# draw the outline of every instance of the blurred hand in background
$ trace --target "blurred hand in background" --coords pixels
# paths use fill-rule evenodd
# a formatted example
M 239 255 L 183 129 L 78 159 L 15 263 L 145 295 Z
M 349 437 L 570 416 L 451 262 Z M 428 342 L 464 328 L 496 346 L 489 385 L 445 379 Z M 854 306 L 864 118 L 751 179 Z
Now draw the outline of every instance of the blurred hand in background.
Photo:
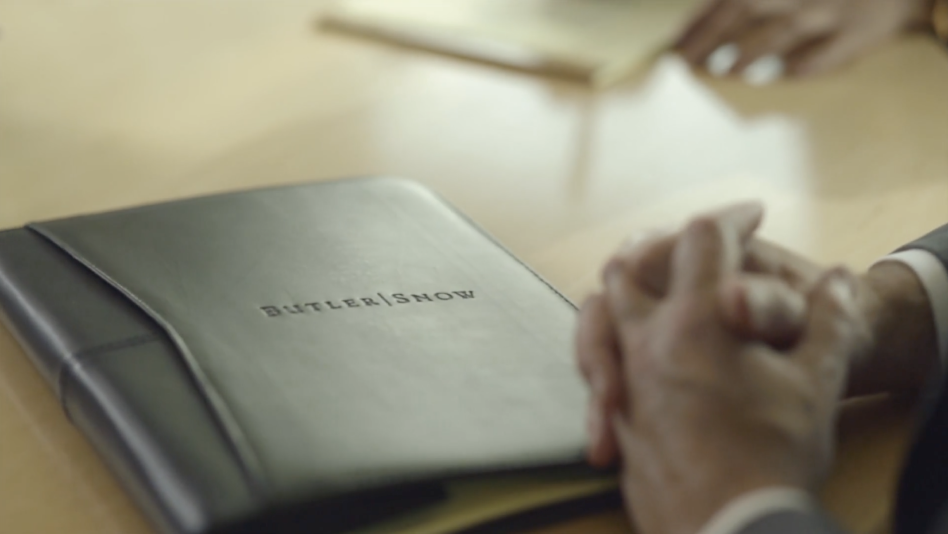
M 759 79 L 762 83 L 782 75 L 798 77 L 820 74 L 836 68 L 858 57 L 901 32 L 925 27 L 932 9 L 932 0 L 709 0 L 676 43 L 676 48 L 689 63 L 718 75 L 740 75 L 752 82 Z

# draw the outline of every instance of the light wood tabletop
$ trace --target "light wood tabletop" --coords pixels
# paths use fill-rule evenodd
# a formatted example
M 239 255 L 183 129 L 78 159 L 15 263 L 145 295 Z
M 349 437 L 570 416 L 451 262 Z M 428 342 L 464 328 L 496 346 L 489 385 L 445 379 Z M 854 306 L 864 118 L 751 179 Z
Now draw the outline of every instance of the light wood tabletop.
M 227 2 L 215 0 L 135 2 L 98 0 L 42 2 L 0 0 L 0 229 L 46 219 L 240 188 L 372 174 L 397 175 L 421 181 L 445 196 L 577 301 L 595 287 L 598 267 L 622 239 L 645 228 L 675 224 L 692 212 L 740 199 L 760 198 L 769 206 L 763 234 L 819 260 L 864 268 L 875 258 L 948 220 L 948 55 L 932 40 L 919 36 L 888 45 L 843 72 L 815 80 L 756 88 L 697 77 L 670 57 L 635 78 L 598 94 L 579 83 L 542 77 L 320 31 L 313 24 L 325 2 L 280 0 Z M 22 534 L 146 534 L 151 530 L 83 438 L 67 421 L 55 399 L 6 329 L 0 328 L 0 532 Z M 851 407 L 844 418 L 838 467 L 825 492 L 826 505 L 845 525 L 863 533 L 883 531 L 910 422 L 911 404 L 882 399 Z M 630 531 L 619 511 L 545 529 L 548 534 Z

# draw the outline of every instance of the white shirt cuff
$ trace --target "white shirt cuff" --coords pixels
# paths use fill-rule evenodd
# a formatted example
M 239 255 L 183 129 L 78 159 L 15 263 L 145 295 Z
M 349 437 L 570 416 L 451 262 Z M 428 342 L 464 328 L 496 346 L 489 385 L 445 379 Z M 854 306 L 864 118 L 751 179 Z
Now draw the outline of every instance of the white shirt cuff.
M 945 267 L 937 257 L 927 251 L 919 249 L 909 249 L 886 256 L 879 260 L 876 264 L 888 261 L 897 261 L 911 268 L 924 288 L 931 304 L 934 321 L 941 367 L 944 371 L 948 362 L 948 272 Z
M 752 491 L 731 501 L 708 521 L 698 534 L 736 534 L 757 520 L 777 512 L 792 511 L 812 513 L 817 510 L 817 506 L 811 496 L 806 492 L 799 489 L 787 487 L 772 487 Z

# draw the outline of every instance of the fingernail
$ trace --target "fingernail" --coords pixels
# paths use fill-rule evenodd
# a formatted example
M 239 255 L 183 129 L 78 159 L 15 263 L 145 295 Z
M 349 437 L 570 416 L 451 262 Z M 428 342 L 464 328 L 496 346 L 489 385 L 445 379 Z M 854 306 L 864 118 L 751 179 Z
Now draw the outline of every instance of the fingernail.
M 746 84 L 757 86 L 762 86 L 771 84 L 782 78 L 785 72 L 785 63 L 781 57 L 774 55 L 769 55 L 760 58 L 749 65 L 744 69 L 741 75 Z
M 736 204 L 735 207 L 744 213 L 750 216 L 756 216 L 760 214 L 764 211 L 764 204 L 759 200 L 747 200 Z
M 620 246 L 618 252 L 623 255 L 627 255 L 634 251 L 639 245 L 648 240 L 656 233 L 652 230 L 643 230 L 633 234 L 623 241 Z
M 653 228 L 636 232 L 623 241 L 619 248 L 619 253 L 625 255 L 633 252 L 641 245 L 646 242 L 655 240 L 668 235 L 673 231 L 669 228 Z
M 608 291 L 612 282 L 611 281 L 616 279 L 616 277 L 622 273 L 623 269 L 621 260 L 617 257 L 613 257 L 605 265 L 602 270 L 601 276 L 603 283 Z
M 729 43 L 719 47 L 707 57 L 705 66 L 710 75 L 717 77 L 723 77 L 729 74 L 731 70 L 740 58 L 740 49 L 735 43 Z

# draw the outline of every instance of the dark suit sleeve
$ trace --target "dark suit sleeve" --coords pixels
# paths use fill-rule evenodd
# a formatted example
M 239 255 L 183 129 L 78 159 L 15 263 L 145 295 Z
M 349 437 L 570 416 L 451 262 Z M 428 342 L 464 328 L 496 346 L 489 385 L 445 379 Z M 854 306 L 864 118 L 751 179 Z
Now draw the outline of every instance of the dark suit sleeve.
M 921 238 L 899 249 L 899 251 L 913 249 L 921 249 L 929 252 L 938 258 L 948 271 L 948 224 L 935 230 Z
M 748 525 L 736 534 L 844 534 L 844 531 L 823 514 L 815 512 L 811 513 L 799 511 L 780 511 L 761 517 Z
M 895 517 L 895 531 L 906 534 L 922 534 L 932 532 L 948 532 L 943 528 L 948 526 L 947 515 L 948 491 L 948 372 L 939 381 L 935 381 L 927 393 L 931 400 L 925 403 L 921 421 L 903 471 L 899 489 Z M 907 245 L 899 250 L 921 249 L 934 255 L 948 271 L 948 224 Z

